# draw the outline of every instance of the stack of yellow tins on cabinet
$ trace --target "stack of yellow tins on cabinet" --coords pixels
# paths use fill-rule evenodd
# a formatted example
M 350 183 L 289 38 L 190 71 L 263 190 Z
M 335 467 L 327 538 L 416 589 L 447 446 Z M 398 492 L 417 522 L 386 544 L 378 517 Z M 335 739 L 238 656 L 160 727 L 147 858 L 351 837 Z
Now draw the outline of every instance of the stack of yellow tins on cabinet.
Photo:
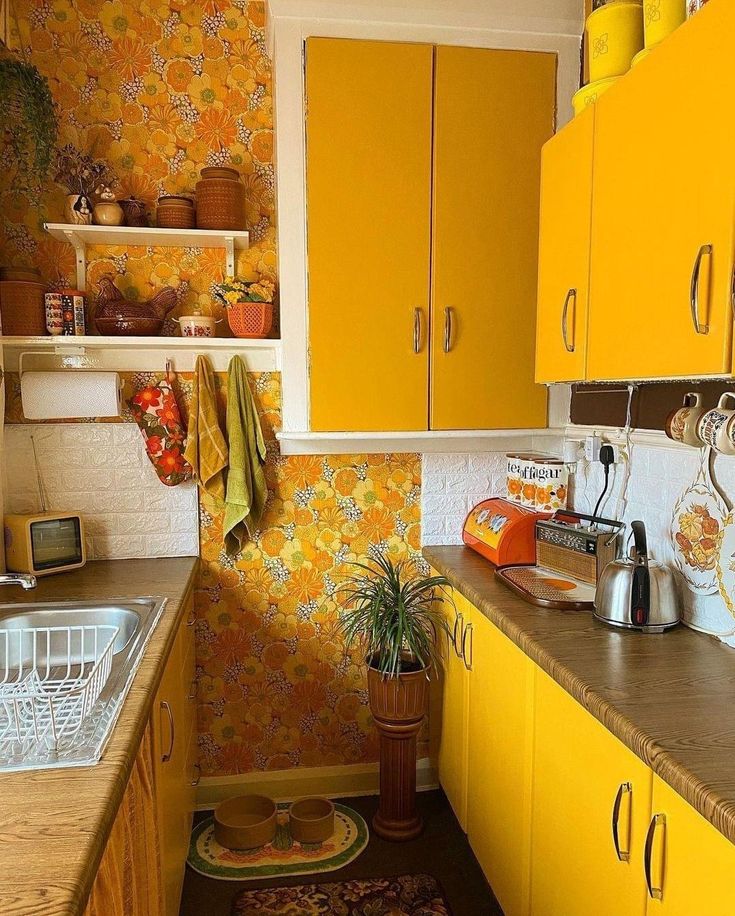
M 634 58 L 644 47 L 644 20 L 641 0 L 612 0 L 595 8 L 588 18 L 586 26 L 589 74 L 590 82 L 573 95 L 574 114 L 579 114 L 589 105 L 594 103 L 600 95 L 629 70 Z M 645 0 L 652 3 L 666 4 L 668 0 Z

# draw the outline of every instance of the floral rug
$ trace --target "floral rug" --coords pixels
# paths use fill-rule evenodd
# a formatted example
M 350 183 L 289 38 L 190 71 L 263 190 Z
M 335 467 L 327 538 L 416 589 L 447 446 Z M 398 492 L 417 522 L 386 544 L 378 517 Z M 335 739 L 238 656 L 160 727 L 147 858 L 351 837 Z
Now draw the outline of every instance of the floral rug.
M 433 877 L 424 874 L 375 879 L 360 879 L 348 881 L 242 891 L 233 903 L 232 916 L 344 916 L 444 916 L 451 916 L 451 911 L 438 883 Z
M 368 828 L 363 818 L 351 808 L 335 803 L 335 832 L 329 840 L 320 844 L 300 844 L 292 839 L 288 827 L 288 803 L 282 801 L 278 806 L 278 827 L 273 843 L 253 850 L 231 850 L 221 846 L 215 839 L 213 818 L 209 817 L 196 825 L 192 833 L 187 862 L 192 869 L 206 876 L 223 880 L 253 880 L 333 871 L 351 862 L 363 851 L 369 839 Z

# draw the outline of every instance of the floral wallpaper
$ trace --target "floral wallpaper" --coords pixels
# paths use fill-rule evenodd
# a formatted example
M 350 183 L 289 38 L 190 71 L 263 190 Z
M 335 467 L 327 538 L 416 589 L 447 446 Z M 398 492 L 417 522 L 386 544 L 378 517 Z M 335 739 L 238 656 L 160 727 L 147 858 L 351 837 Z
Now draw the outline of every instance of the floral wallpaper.
M 256 770 L 371 762 L 378 758 L 377 736 L 370 722 L 363 659 L 347 652 L 335 627 L 334 587 L 350 562 L 380 549 L 399 557 L 420 549 L 420 459 L 418 455 L 281 456 L 275 435 L 280 425 L 280 374 L 249 375 L 268 446 L 267 474 L 270 496 L 261 532 L 234 560 L 223 553 L 222 515 L 205 496 L 200 505 L 201 573 L 196 593 L 200 752 L 203 775 L 231 775 Z M 151 204 L 161 192 L 192 192 L 200 166 L 230 162 L 240 170 L 245 184 L 251 249 L 238 257 L 238 275 L 276 277 L 270 64 L 264 49 L 264 3 L 231 0 L 16 0 L 23 38 L 33 61 L 48 78 L 61 113 L 61 144 L 72 143 L 111 161 L 125 190 Z M 146 298 L 167 283 L 179 289 L 180 311 L 196 303 L 208 308 L 210 284 L 222 278 L 223 255 L 215 250 L 91 248 L 90 289 L 103 272 L 112 271 L 120 288 L 132 297 Z M 45 213 L 40 219 L 23 197 L 0 183 L 0 264 L 37 265 L 50 284 L 74 283 L 73 249 L 46 236 L 39 223 L 63 218 L 64 189 L 50 188 L 44 199 Z M 8 375 L 6 420 L 24 423 L 17 376 Z M 154 373 L 123 373 L 126 396 L 161 376 Z M 191 388 L 191 374 L 181 373 L 176 385 L 184 415 Z M 221 406 L 224 411 L 224 375 L 216 376 Z
M 192 193 L 202 165 L 232 164 L 242 173 L 252 248 L 238 256 L 237 273 L 249 280 L 261 275 L 276 279 L 271 77 L 264 39 L 265 3 L 240 0 L 54 0 L 16 0 L 21 39 L 38 69 L 47 77 L 60 113 L 59 145 L 69 144 L 110 162 L 126 195 L 141 197 L 150 207 L 161 193 Z M 164 284 L 177 288 L 180 304 L 172 315 L 190 311 L 194 305 L 218 315 L 222 308 L 211 300 L 210 286 L 224 277 L 224 252 L 213 249 L 158 249 L 110 247 L 89 249 L 88 289 L 93 292 L 102 273 L 113 272 L 118 286 L 131 298 L 147 299 Z M 70 245 L 50 238 L 42 229 L 42 221 L 63 221 L 64 188 L 50 187 L 43 200 L 45 213 L 41 216 L 24 195 L 0 183 L 0 265 L 35 265 L 52 286 L 75 285 L 74 253 Z M 230 334 L 224 322 L 217 333 Z

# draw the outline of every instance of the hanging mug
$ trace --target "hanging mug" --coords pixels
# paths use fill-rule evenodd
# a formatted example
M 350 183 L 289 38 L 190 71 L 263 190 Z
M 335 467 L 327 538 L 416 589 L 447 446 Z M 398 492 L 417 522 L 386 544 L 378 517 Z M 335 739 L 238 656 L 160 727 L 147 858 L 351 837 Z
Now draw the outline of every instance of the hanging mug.
M 723 393 L 716 407 L 705 412 L 700 418 L 697 429 L 698 437 L 704 445 L 710 447 L 723 454 L 730 455 L 735 455 L 735 441 L 729 436 L 729 428 L 735 418 L 735 392 L 728 391 Z
M 701 394 L 697 392 L 689 392 L 684 397 L 683 406 L 672 411 L 667 418 L 665 426 L 666 435 L 673 440 L 694 447 L 700 447 L 701 443 L 698 433 L 698 425 L 705 411 L 701 404 L 702 400 Z

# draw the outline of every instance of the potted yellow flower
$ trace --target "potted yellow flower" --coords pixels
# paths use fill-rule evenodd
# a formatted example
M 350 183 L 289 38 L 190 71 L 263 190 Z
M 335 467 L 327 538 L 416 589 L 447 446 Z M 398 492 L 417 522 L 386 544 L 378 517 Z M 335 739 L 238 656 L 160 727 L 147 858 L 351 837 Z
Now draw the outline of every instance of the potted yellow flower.
M 250 281 L 228 276 L 223 283 L 215 285 L 213 296 L 225 305 L 229 327 L 237 338 L 265 338 L 271 330 L 273 318 L 273 300 L 276 286 L 269 280 L 265 279 Z

